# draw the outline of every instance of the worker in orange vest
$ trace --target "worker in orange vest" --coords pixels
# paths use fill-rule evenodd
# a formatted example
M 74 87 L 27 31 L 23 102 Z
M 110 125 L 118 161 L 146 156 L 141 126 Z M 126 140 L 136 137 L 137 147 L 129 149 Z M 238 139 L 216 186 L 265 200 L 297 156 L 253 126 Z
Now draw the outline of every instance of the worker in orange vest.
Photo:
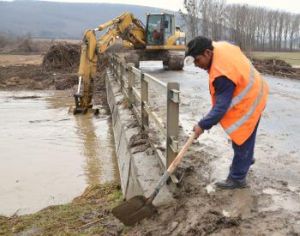
M 257 129 L 261 115 L 266 105 L 268 93 L 268 86 L 259 73 L 252 64 L 242 52 L 239 47 L 226 42 L 214 42 L 207 38 L 199 36 L 190 41 L 187 46 L 185 62 L 187 64 L 195 63 L 194 65 L 208 71 L 209 77 L 209 87 L 212 103 L 212 107 L 208 114 L 195 125 L 193 129 L 197 138 L 206 130 L 208 130 L 219 122 L 232 141 L 232 145 L 234 154 L 228 177 L 225 181 L 216 182 L 216 186 L 223 189 L 227 189 L 242 188 L 246 187 L 246 175 L 251 165 L 254 164 L 254 150 L 256 134 Z

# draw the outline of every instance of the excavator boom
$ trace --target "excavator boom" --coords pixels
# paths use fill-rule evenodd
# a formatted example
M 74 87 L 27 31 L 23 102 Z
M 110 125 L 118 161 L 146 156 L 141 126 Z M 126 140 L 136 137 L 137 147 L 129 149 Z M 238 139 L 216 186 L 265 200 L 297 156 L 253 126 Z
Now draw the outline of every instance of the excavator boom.
M 153 59 L 153 57 L 168 58 L 165 53 L 169 50 L 184 50 L 185 48 L 183 44 L 178 42 L 183 39 L 185 44 L 185 36 L 182 31 L 181 34 L 174 30 L 174 15 L 166 14 L 155 14 L 154 20 L 159 19 L 155 23 L 161 32 L 160 40 L 157 44 L 155 39 L 151 37 L 155 34 L 150 29 L 153 24 L 149 25 L 148 23 L 149 15 L 147 17 L 147 27 L 145 27 L 141 21 L 134 17 L 132 13 L 126 12 L 121 15 L 105 23 L 101 24 L 96 28 L 92 30 L 87 30 L 84 35 L 81 50 L 80 62 L 78 74 L 79 76 L 79 83 L 77 92 L 74 96 L 76 106 L 74 110 L 74 114 L 81 113 L 86 113 L 92 106 L 93 79 L 95 78 L 97 65 L 98 56 L 106 52 L 108 48 L 114 44 L 117 38 L 122 39 L 127 46 L 143 52 L 150 50 L 149 56 Z M 100 32 L 106 30 L 106 32 L 97 39 L 96 32 Z M 141 59 L 145 59 L 145 54 L 143 53 L 138 57 Z M 182 63 L 176 63 L 180 66 L 177 68 L 182 68 Z M 164 37 L 163 32 L 167 32 Z M 169 18 L 169 22 L 165 20 Z

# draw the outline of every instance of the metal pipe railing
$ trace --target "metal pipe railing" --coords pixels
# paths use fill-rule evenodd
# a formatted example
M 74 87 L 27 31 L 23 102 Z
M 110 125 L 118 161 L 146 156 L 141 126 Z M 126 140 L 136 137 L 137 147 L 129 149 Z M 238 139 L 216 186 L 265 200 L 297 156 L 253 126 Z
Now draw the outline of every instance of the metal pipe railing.
M 121 87 L 121 91 L 124 93 L 129 105 L 133 110 L 139 120 L 143 130 L 148 131 L 149 127 L 149 117 L 153 119 L 154 123 L 158 129 L 166 138 L 166 155 L 163 162 L 164 167 L 167 168 L 177 155 L 178 151 L 179 118 L 180 89 L 178 83 L 164 83 L 154 76 L 144 73 L 140 70 L 134 67 L 133 64 L 127 64 L 114 54 L 110 58 L 110 69 L 114 78 L 116 78 Z M 166 94 L 167 102 L 166 107 L 167 111 L 166 124 L 165 126 L 158 114 L 154 112 L 152 108 L 149 104 L 149 83 L 153 83 L 161 87 L 166 89 Z M 135 101 L 139 101 L 140 107 L 135 106 Z M 162 158 L 161 153 L 158 153 L 161 160 Z M 136 81 L 140 82 L 137 87 Z

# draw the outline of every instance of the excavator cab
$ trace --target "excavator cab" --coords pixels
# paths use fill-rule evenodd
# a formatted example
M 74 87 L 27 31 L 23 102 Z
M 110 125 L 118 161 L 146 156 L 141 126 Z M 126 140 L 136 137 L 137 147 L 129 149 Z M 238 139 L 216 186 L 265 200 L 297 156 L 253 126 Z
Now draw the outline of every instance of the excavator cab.
M 164 45 L 166 44 L 169 37 L 175 34 L 175 28 L 174 15 L 170 14 L 162 13 L 164 14 L 149 14 L 147 15 L 146 36 L 146 41 L 147 45 Z
M 93 89 L 92 82 L 96 75 L 98 57 L 102 54 L 115 43 L 117 38 L 122 39 L 131 50 L 126 56 L 124 52 L 124 58 L 127 63 L 134 63 L 135 67 L 139 67 L 139 61 L 159 60 L 163 62 L 163 68 L 170 70 L 181 70 L 183 66 L 185 47 L 185 33 L 175 26 L 175 18 L 174 14 L 163 13 L 161 14 L 148 14 L 146 28 L 142 22 L 131 13 L 126 12 L 121 15 L 100 25 L 94 29 L 90 29 L 85 31 L 81 48 L 80 64 L 78 73 L 79 77 L 78 92 L 74 95 L 75 101 L 75 105 L 74 114 L 83 114 L 92 109 L 92 93 Z M 97 39 L 96 32 L 107 30 Z M 95 114 L 98 112 L 96 108 Z

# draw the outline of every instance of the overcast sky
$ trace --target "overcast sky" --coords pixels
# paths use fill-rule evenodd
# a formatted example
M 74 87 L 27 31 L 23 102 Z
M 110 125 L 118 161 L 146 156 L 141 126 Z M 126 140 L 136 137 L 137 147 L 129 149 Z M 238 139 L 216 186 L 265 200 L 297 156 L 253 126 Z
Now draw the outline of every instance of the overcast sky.
M 94 2 L 98 3 L 102 2 L 113 3 L 118 3 L 138 5 L 148 6 L 155 7 L 177 11 L 178 10 L 183 7 L 183 0 L 85 0 L 87 1 L 81 0 L 48 0 L 46 1 L 68 2 Z M 268 8 L 277 9 L 283 10 L 295 13 L 300 13 L 300 1 L 298 0 L 227 0 L 227 3 L 243 3 L 255 6 L 263 6 Z

